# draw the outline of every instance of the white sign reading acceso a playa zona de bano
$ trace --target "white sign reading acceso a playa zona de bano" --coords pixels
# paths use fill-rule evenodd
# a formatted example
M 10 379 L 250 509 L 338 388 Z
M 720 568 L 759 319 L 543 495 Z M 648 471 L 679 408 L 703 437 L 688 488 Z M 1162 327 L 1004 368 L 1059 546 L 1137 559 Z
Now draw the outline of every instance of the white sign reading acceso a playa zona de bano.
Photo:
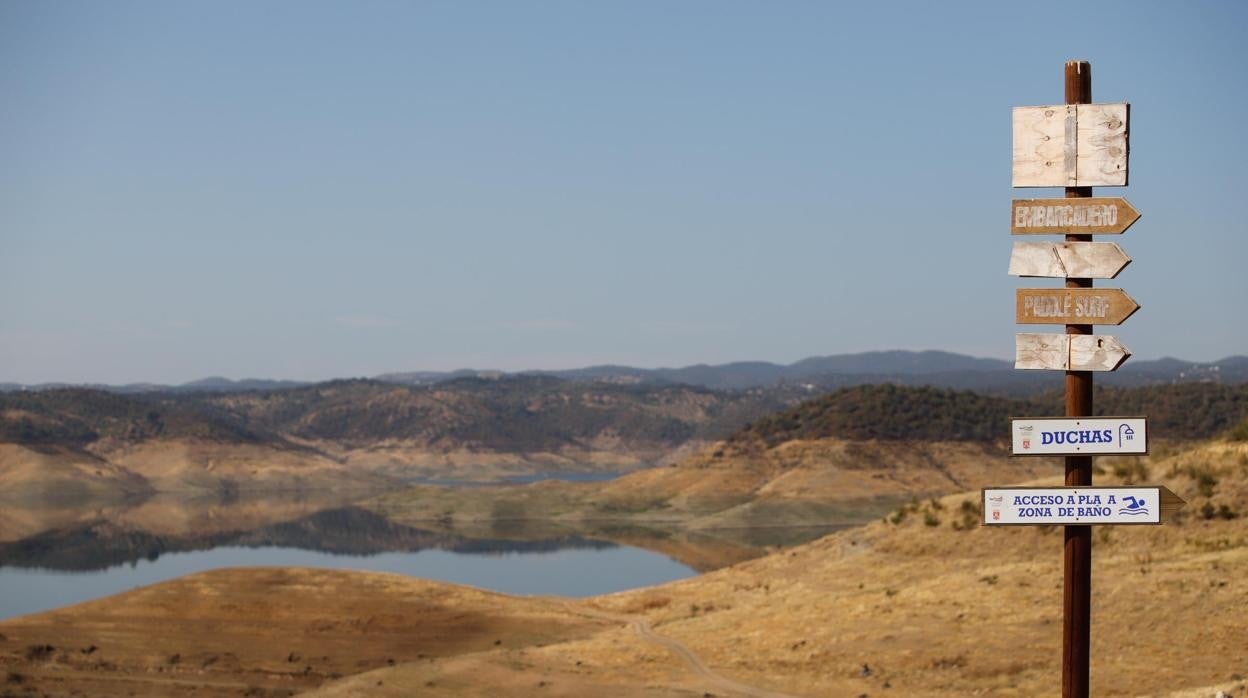
M 1012 420 L 1012 454 L 1017 455 L 1093 455 L 1098 454 L 1141 455 L 1147 453 L 1147 419 L 1143 417 L 1088 417 L 1084 418 L 1022 418 Z
M 1081 525 L 1104 524 L 1159 524 L 1182 505 L 1182 501 L 1167 489 L 1158 486 L 1022 488 L 991 488 L 982 490 L 983 525 Z

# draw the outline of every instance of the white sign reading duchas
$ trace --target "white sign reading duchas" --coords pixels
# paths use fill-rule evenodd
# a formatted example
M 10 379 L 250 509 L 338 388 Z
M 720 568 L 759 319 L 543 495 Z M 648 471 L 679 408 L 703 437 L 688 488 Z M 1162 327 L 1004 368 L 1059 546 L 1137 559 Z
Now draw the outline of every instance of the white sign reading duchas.
M 1025 418 L 1012 420 L 1012 454 L 1017 455 L 1093 455 L 1097 454 L 1140 455 L 1147 453 L 1147 440 L 1146 417 L 1090 417 L 1086 418 Z
M 983 525 L 1079 525 L 1102 524 L 1161 524 L 1161 487 L 1083 487 L 983 489 Z

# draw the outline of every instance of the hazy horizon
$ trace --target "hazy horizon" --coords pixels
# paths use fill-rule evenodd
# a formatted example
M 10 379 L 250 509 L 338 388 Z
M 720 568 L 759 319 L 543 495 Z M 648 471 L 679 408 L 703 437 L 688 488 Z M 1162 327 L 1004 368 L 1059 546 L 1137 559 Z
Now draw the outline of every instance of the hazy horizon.
M 991 359 L 1013 363 L 1014 357 L 991 357 L 975 356 L 938 349 L 898 350 L 890 349 L 830 354 L 813 354 L 786 361 L 773 361 L 749 358 L 719 362 L 696 361 L 669 365 L 643 365 L 615 362 L 603 362 L 591 364 L 542 367 L 525 366 L 513 368 L 502 368 L 495 366 L 456 366 L 448 368 L 402 368 L 367 374 L 334 374 L 311 377 L 287 375 L 238 375 L 204 374 L 182 379 L 163 381 L 144 380 L 102 381 L 93 380 L 73 381 L 62 380 L 16 381 L 0 377 L 0 384 L 7 383 L 25 385 L 58 384 L 79 385 L 105 385 L 118 386 L 147 384 L 177 386 L 204 380 L 224 379 L 236 382 L 252 380 L 264 380 L 312 383 L 343 379 L 369 379 L 384 375 L 414 373 L 452 373 L 457 371 L 518 373 L 575 370 L 606 366 L 617 366 L 645 370 L 658 370 L 679 369 L 702 365 L 717 366 L 742 363 L 768 363 L 781 366 L 787 366 L 806 359 L 845 355 L 853 355 L 899 351 L 919 353 L 930 352 L 944 352 L 975 359 Z M 1226 359 L 1246 356 L 1241 354 L 1230 354 L 1210 360 L 1198 360 L 1175 356 L 1139 357 L 1133 356 L 1127 367 L 1133 362 L 1154 361 L 1173 359 L 1195 363 L 1213 363 Z M 1060 373 L 1053 372 L 1055 386 L 1060 384 Z

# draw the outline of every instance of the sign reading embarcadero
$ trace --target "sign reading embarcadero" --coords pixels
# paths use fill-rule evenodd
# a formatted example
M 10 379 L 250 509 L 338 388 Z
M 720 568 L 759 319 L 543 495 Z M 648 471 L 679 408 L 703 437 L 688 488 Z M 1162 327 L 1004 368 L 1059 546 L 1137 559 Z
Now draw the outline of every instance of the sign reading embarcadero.
M 1082 234 L 1086 233 L 1115 234 L 1123 233 L 1140 217 L 1140 213 L 1126 199 L 1109 197 L 1073 199 L 1028 199 L 1012 201 L 1011 234 Z
M 1111 205 L 1093 204 L 1074 205 L 1068 204 L 1059 205 L 1024 205 L 1014 207 L 1014 227 L 1022 229 L 1033 227 L 1052 228 L 1056 227 L 1079 228 L 1110 226 L 1117 223 L 1117 208 Z

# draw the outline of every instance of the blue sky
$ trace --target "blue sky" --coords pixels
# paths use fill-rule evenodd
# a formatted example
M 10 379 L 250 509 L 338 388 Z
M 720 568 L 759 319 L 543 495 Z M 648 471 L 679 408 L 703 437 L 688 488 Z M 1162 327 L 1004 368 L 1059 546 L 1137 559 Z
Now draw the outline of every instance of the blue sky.
M 1096 192 L 1128 197 L 1145 215 L 1119 242 L 1135 261 L 1115 281 L 1144 307 L 1115 333 L 1141 358 L 1215 359 L 1248 351 L 1245 197 L 1248 138 L 1240 132 L 1246 105 L 1248 3 L 1161 3 L 501 2 L 54 2 L 5 0 L 0 15 L 0 381 L 180 382 L 208 375 L 312 379 L 420 369 L 569 367 L 611 362 L 652 366 L 753 359 L 787 362 L 807 356 L 880 349 L 942 349 L 981 356 L 1012 357 L 1014 332 L 1043 329 L 1013 325 L 1013 288 L 1056 283 L 1008 277 L 1010 199 L 1061 195 L 1061 191 L 1010 187 L 1010 107 L 1062 102 L 1062 65 L 1070 57 L 1092 61 L 1094 100 L 1132 102 L 1131 185 Z

